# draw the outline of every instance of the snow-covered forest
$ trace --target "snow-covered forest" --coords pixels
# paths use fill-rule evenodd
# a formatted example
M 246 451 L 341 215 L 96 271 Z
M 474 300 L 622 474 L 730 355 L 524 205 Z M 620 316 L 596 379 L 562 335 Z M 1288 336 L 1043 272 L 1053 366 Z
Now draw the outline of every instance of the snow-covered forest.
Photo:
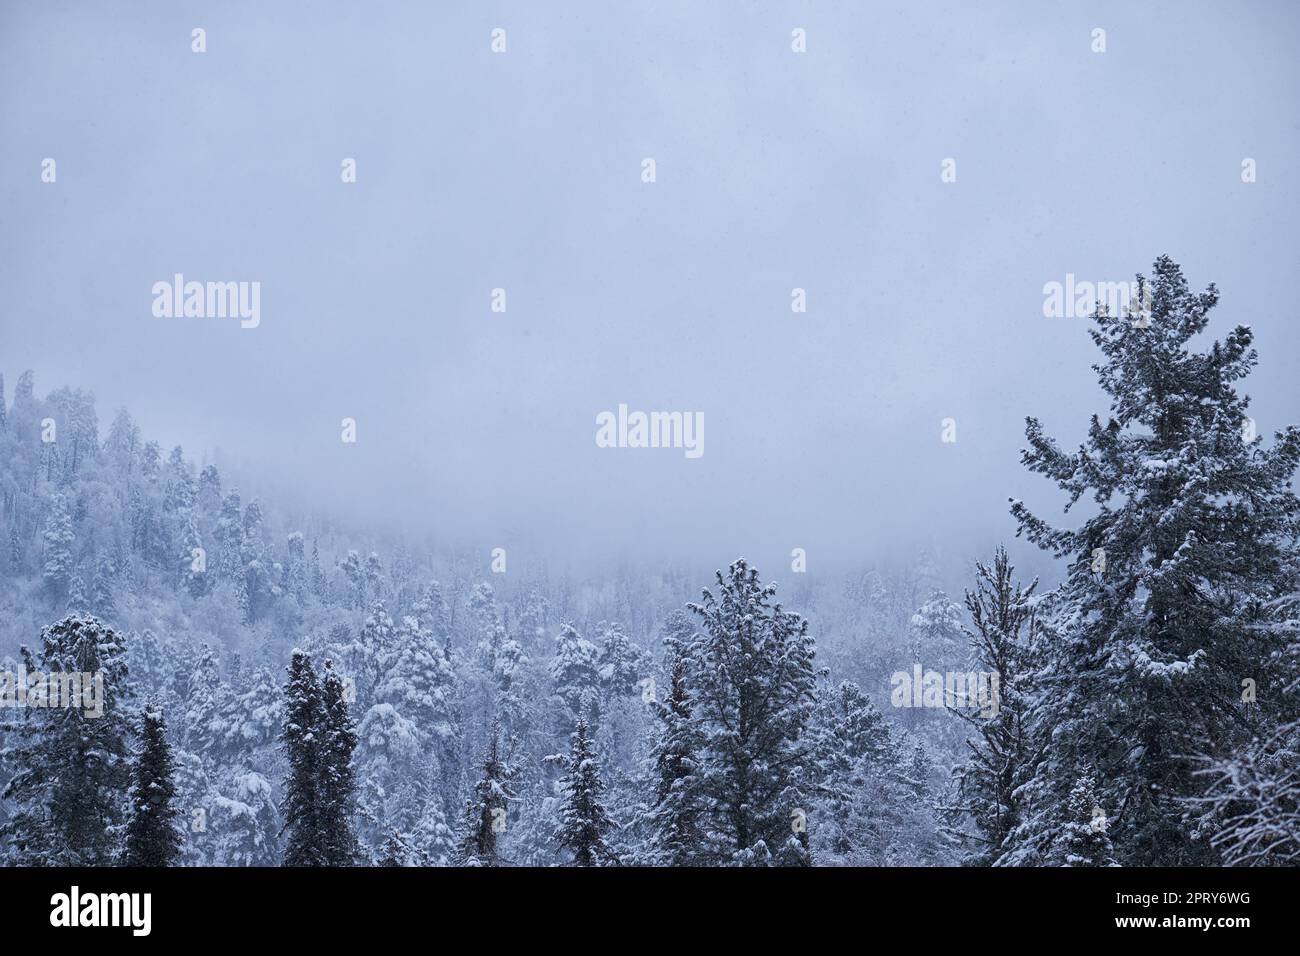
M 16 705 L 13 679 L 0 712 L 0 853 L 8 864 L 225 866 L 1276 865 L 1300 861 L 1300 505 L 1290 487 L 1300 458 L 1300 430 L 1257 435 L 1243 384 L 1257 361 L 1249 326 L 1215 322 L 1216 290 L 1194 291 L 1174 261 L 1160 257 L 1144 281 L 1146 313 L 1094 316 L 1090 357 L 1111 406 L 1073 452 L 1049 435 L 1084 423 L 1026 416 L 1023 488 L 1049 479 L 1066 509 L 1048 514 L 1011 500 L 1013 522 L 1055 571 L 1041 582 L 1015 569 L 1005 551 L 960 556 L 964 579 L 949 582 L 933 554 L 813 581 L 796 566 L 757 569 L 741 558 L 707 578 L 668 568 L 656 574 L 496 573 L 491 558 L 368 535 L 345 514 L 301 516 L 291 503 L 247 497 L 217 468 L 150 440 L 124 408 L 101 417 L 92 395 L 70 386 L 39 394 L 32 373 L 21 373 L 0 407 L 0 653 L 5 674 L 102 673 L 103 711 Z M 972 707 L 928 675 L 979 675 L 993 696 Z

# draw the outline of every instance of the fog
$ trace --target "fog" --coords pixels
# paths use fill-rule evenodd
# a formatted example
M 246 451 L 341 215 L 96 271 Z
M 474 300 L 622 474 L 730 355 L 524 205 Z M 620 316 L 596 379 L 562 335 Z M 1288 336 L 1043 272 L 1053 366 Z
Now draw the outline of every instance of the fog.
M 101 431 L 124 404 L 149 436 L 230 468 L 245 489 L 330 513 L 337 521 L 463 545 L 601 560 L 780 557 L 803 546 L 812 565 L 837 566 L 938 544 L 961 556 L 1014 537 L 1009 495 L 1051 515 L 1059 496 L 1018 464 L 1026 414 L 1069 444 L 1104 407 L 1085 318 L 1043 316 L 1046 282 L 1127 280 L 1168 252 L 1197 288 L 1215 281 L 1223 294 L 1210 333 L 1252 324 L 1262 363 L 1246 386 L 1264 434 L 1297 418 L 1300 356 L 1294 296 L 1300 131 L 1294 110 L 1300 13 L 1289 3 L 1242 4 L 1234 22 L 1202 5 L 1118 3 L 1073 16 L 1035 5 L 766 3 L 704 10 L 699 3 L 68 4 L 51 2 L 0 8 L 0 366 L 10 382 L 32 367 L 40 393 L 64 384 L 96 392 Z M 155 317 L 153 286 L 179 273 L 196 282 L 260 282 L 260 321 Z M 597 447 L 597 416 L 620 408 L 702 414 L 703 450 Z M 793 28 L 806 29 L 807 53 L 791 52 Z M 1242 183 L 1242 159 L 1256 160 L 1258 182 Z M 193 28 L 206 30 L 206 53 L 191 52 Z M 506 30 L 506 53 L 492 53 L 492 29 Z M 356 421 L 356 443 L 341 441 L 343 418 Z M 57 181 L 42 182 L 43 159 L 57 161 Z M 791 311 L 794 288 L 805 289 L 807 312 Z M 342 182 L 343 160 L 356 160 L 356 183 Z M 1093 52 L 1093 28 L 1105 29 L 1106 52 Z M 506 290 L 506 311 L 492 311 L 493 289 Z M 942 182 L 941 162 L 952 158 L 957 181 Z M 655 182 L 643 182 L 643 158 L 655 160 Z M 951 417 L 957 441 L 940 440 Z

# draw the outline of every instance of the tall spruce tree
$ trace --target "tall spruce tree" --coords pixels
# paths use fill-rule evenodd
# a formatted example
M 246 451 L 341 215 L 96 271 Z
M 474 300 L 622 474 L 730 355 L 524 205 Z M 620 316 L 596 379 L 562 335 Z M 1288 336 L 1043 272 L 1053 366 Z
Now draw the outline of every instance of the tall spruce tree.
M 696 682 L 693 721 L 701 737 L 700 792 L 704 798 L 703 831 L 709 836 L 701 850 L 702 862 L 750 865 L 808 862 L 807 835 L 793 824 L 806 807 L 810 742 L 803 737 L 815 704 L 814 644 L 805 620 L 773 603 L 776 585 L 760 583 L 758 571 L 739 558 L 725 574 L 716 572 L 717 596 L 705 589 L 701 603 L 688 605 L 702 625 L 688 645 L 690 672 Z
M 1014 582 L 1014 569 L 1004 548 L 997 548 L 992 565 L 976 562 L 976 589 L 965 593 L 965 601 L 973 626 L 968 632 L 973 666 L 981 672 L 997 676 L 996 712 L 990 715 L 981 710 L 954 709 L 952 713 L 972 726 L 975 734 L 966 740 L 967 760 L 954 771 L 958 797 L 955 817 L 967 817 L 975 831 L 958 830 L 961 840 L 972 847 L 968 863 L 988 866 L 1000 856 L 1005 839 L 1020 824 L 1020 786 L 1025 782 L 1034 762 L 1029 731 L 1030 709 L 1035 689 L 1033 636 L 1035 609 L 1032 600 L 1037 581 L 1024 588 Z M 959 827 L 965 820 L 953 819 Z
M 323 717 L 321 744 L 320 818 L 326 865 L 349 866 L 359 862 L 360 850 L 356 836 L 354 822 L 357 811 L 356 782 L 352 759 L 358 740 L 348 710 L 345 684 L 327 659 L 325 663 Z
M 1097 804 L 1107 816 L 1116 856 L 1122 865 L 1202 865 L 1220 862 L 1206 827 L 1190 825 L 1187 801 L 1202 796 L 1207 782 L 1196 775 L 1193 756 L 1230 754 L 1287 716 L 1290 664 L 1276 603 L 1294 590 L 1300 507 L 1290 485 L 1300 458 L 1300 431 L 1290 426 L 1266 449 L 1247 413 L 1249 401 L 1234 388 L 1258 361 L 1249 327 L 1237 326 L 1222 340 L 1197 349 L 1191 341 L 1205 330 L 1218 295 L 1213 285 L 1200 295 L 1190 291 L 1177 263 L 1161 256 L 1150 278 L 1138 277 L 1140 311 L 1114 317 L 1099 308 L 1090 335 L 1104 357 L 1094 368 L 1111 404 L 1106 422 L 1093 415 L 1086 440 L 1076 453 L 1063 452 L 1034 418 L 1027 419 L 1024 465 L 1056 482 L 1073 504 L 1088 494 L 1096 514 L 1074 529 L 1054 529 L 1018 501 L 1011 503 L 1022 533 L 1044 549 L 1071 560 L 1068 580 L 1054 597 L 1042 694 L 1034 733 L 1046 749 L 1024 791 L 1029 807 L 1012 836 L 1009 863 L 1035 863 L 1051 856 L 1060 836 L 1058 809 L 1082 777 L 1095 771 Z M 1239 696 L 1244 677 L 1259 683 L 1259 706 L 1246 706 Z
M 126 650 L 118 633 L 92 616 L 71 615 L 43 630 L 39 659 L 22 648 L 25 671 L 53 679 L 46 687 L 46 706 L 28 706 L 12 732 L 18 743 L 7 750 L 7 762 L 17 770 L 2 794 L 16 806 L 11 818 L 0 829 L 12 862 L 28 865 L 110 865 L 117 852 L 115 829 L 122 822 L 130 783 L 129 724 L 121 708 L 128 696 Z M 67 700 L 64 688 L 72 688 L 74 679 L 81 687 L 80 699 Z M 61 706 L 50 706 L 56 693 Z M 86 687 L 84 675 L 90 675 L 91 689 Z
M 182 838 L 176 822 L 180 812 L 173 804 L 176 792 L 174 759 L 166 735 L 166 725 L 163 713 L 156 703 L 150 703 L 142 711 L 140 729 L 141 749 L 134 768 L 131 798 L 131 816 L 127 824 L 122 864 L 129 866 L 165 867 L 174 865 L 181 855 Z
M 650 757 L 654 769 L 656 792 L 648 813 L 650 820 L 651 861 L 657 865 L 686 866 L 695 864 L 703 841 L 700 828 L 699 759 L 700 739 L 692 718 L 686 659 L 679 644 L 673 648 L 669 693 L 663 703 L 656 706 L 660 723 Z
M 600 774 L 600 765 L 586 721 L 580 718 L 571 737 L 570 754 L 548 757 L 548 761 L 560 765 L 565 770 L 560 786 L 564 796 L 560 809 L 560 822 L 553 839 L 559 848 L 572 854 L 572 863 L 576 866 L 609 866 L 618 862 L 615 854 L 605 839 L 606 835 L 616 825 L 602 804 L 605 787 Z
M 897 747 L 886 720 L 857 685 L 845 680 L 833 689 L 823 688 L 818 695 L 818 704 L 812 731 L 816 795 L 812 805 L 813 833 L 818 863 L 834 865 L 881 865 L 892 836 L 902 829 L 902 804 L 915 798 L 900 785 Z
M 327 820 L 323 805 L 322 772 L 325 762 L 323 750 L 326 733 L 325 709 L 321 687 L 309 654 L 295 648 L 288 667 L 289 677 L 285 687 L 285 724 L 281 735 L 288 767 L 282 804 L 283 828 L 288 835 L 283 858 L 284 866 L 324 866 L 330 863 L 325 827 Z
M 471 797 L 466 803 L 463 828 L 458 850 L 459 864 L 470 866 L 496 866 L 502 862 L 499 853 L 499 835 L 505 832 L 509 802 L 516 796 L 510 784 L 516 772 L 500 754 L 501 727 L 494 720 L 489 733 L 482 764 L 483 776 L 476 784 Z

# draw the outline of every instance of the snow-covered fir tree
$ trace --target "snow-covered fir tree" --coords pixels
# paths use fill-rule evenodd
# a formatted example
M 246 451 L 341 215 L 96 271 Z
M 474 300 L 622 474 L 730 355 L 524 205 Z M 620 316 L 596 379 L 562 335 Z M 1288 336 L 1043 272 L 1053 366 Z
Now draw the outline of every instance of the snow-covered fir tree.
M 967 758 L 955 771 L 956 801 L 950 812 L 960 838 L 970 849 L 969 863 L 989 866 L 1001 856 L 1005 840 L 1021 822 L 1020 787 L 1026 782 L 1034 764 L 1029 729 L 1031 705 L 1035 696 L 1034 597 L 1037 581 L 1024 588 L 1014 581 L 1014 569 L 1005 550 L 999 547 L 991 564 L 976 562 L 976 586 L 964 596 L 972 624 L 967 633 L 971 648 L 971 667 L 978 673 L 996 676 L 994 711 L 962 707 L 952 712 L 971 726 L 975 734 L 966 740 Z
M 356 865 L 360 858 L 360 848 L 355 834 L 356 800 L 356 786 L 353 759 L 357 738 L 348 708 L 345 684 L 327 659 L 325 663 L 323 682 L 323 710 L 320 734 L 320 822 L 324 843 L 325 864 L 332 866 Z
M 1061 836 L 1057 846 L 1060 856 L 1049 861 L 1053 865 L 1093 867 L 1117 866 L 1112 845 L 1107 832 L 1108 822 L 1104 812 L 1097 802 L 1095 781 L 1092 775 L 1084 774 L 1071 789 L 1066 803 Z
M 166 723 L 161 710 L 151 703 L 142 712 L 139 731 L 140 749 L 132 771 L 131 806 L 125 833 L 125 845 L 121 860 L 123 866 L 164 867 L 174 865 L 181 855 L 182 838 L 178 828 L 179 811 L 174 802 L 176 794 L 174 762 L 166 734 Z
M 456 839 L 443 808 L 443 796 L 439 788 L 429 790 L 425 795 L 421 812 L 409 836 L 408 843 L 419 866 L 449 866 L 456 862 L 457 850 Z
M 220 749 L 224 742 L 225 723 L 224 712 L 229 691 L 221 680 L 217 659 L 211 648 L 205 646 L 188 677 L 184 716 L 184 744 L 187 750 L 210 762 L 218 760 L 222 755 Z
M 289 677 L 285 687 L 285 721 L 281 737 L 288 766 L 281 805 L 285 833 L 284 866 L 324 866 L 330 862 L 322 781 L 325 759 L 323 751 L 326 732 L 325 707 L 320 683 L 308 654 L 295 649 L 288 668 Z
M 560 850 L 567 853 L 575 866 L 615 866 L 619 861 L 605 837 L 617 826 L 603 805 L 605 787 L 601 774 L 600 765 L 587 724 L 580 719 L 571 737 L 570 752 L 546 758 L 564 769 L 559 788 L 563 795 L 554 840 Z
M 701 862 L 752 865 L 808 862 L 806 832 L 797 831 L 792 823 L 808 805 L 808 767 L 811 741 L 804 738 L 815 699 L 814 645 L 805 620 L 774 602 L 775 585 L 760 583 L 758 571 L 741 558 L 716 576 L 717 594 L 705 589 L 701 602 L 689 606 L 699 618 L 700 631 L 685 649 L 695 690 L 692 719 L 702 739 L 699 779 L 703 803 Z
M 398 831 L 392 829 L 380 849 L 377 862 L 378 867 L 405 867 L 410 865 L 412 852 Z
M 516 797 L 511 783 L 517 771 L 503 757 L 500 751 L 501 728 L 495 722 L 490 729 L 481 767 L 481 775 L 466 803 L 458 849 L 458 864 L 470 866 L 495 866 L 503 862 L 499 852 L 500 837 L 506 831 L 509 804 Z
M 549 663 L 549 671 L 561 716 L 561 728 L 568 734 L 580 719 L 593 723 L 599 723 L 600 682 L 599 653 L 595 645 L 580 636 L 572 622 L 565 622 L 556 637 L 554 654 Z
M 260 773 L 246 770 L 234 774 L 228 794 L 209 794 L 207 828 L 211 846 L 207 859 L 208 865 L 240 867 L 252 866 L 267 867 L 280 865 L 280 835 L 281 824 L 270 781 Z
M 66 496 L 60 492 L 52 497 L 42 537 L 44 552 L 42 575 L 46 590 L 52 601 L 61 602 L 66 599 L 75 573 L 72 549 L 75 541 L 69 507 Z
M 701 829 L 702 797 L 700 790 L 700 751 L 704 741 L 693 720 L 685 651 L 680 639 L 669 635 L 670 650 L 673 654 L 667 695 L 662 703 L 656 705 L 659 724 L 651 753 L 656 789 L 647 813 L 651 836 L 646 861 L 655 865 L 672 866 L 693 865 L 698 859 L 703 842 Z
M 42 630 L 39 655 L 22 650 L 25 673 L 62 675 L 96 675 L 64 706 L 27 707 L 11 733 L 14 743 L 9 746 L 5 762 L 16 768 L 2 795 L 14 804 L 11 816 L 0 831 L 10 863 L 29 865 L 109 865 L 118 853 L 116 830 L 127 811 L 130 780 L 129 720 L 123 710 L 132 693 L 127 680 L 126 650 L 118 633 L 94 617 L 73 614 Z M 65 692 L 46 685 L 43 691 L 46 701 Z
M 1035 738 L 1043 753 L 1024 791 L 1028 805 L 1010 840 L 1009 864 L 1051 859 L 1061 838 L 1056 813 L 1081 778 L 1096 773 L 1096 802 L 1106 817 L 1117 860 L 1124 865 L 1213 865 L 1222 859 L 1212 842 L 1213 824 L 1193 825 L 1187 803 L 1206 793 L 1193 755 L 1229 755 L 1293 716 L 1293 700 L 1282 691 L 1294 677 L 1294 657 L 1286 653 L 1290 624 L 1278 616 L 1279 601 L 1295 592 L 1300 506 L 1290 487 L 1300 456 L 1300 430 L 1289 426 L 1266 448 L 1248 415 L 1249 399 L 1235 387 L 1257 364 L 1251 329 L 1238 324 L 1223 340 L 1196 347 L 1219 296 L 1212 284 L 1204 293 L 1192 293 L 1177 263 L 1161 256 L 1149 278 L 1139 277 L 1143 312 L 1113 316 L 1099 309 L 1089 334 L 1103 356 L 1095 371 L 1111 402 L 1108 418 L 1092 417 L 1085 442 L 1073 454 L 1060 449 L 1034 417 L 1027 420 L 1025 466 L 1054 480 L 1074 504 L 1087 494 L 1097 513 L 1075 528 L 1055 529 L 1017 500 L 1011 504 L 1023 535 L 1069 563 L 1069 579 L 1053 597 L 1045 644 L 1050 650 L 1035 720 Z M 1266 689 L 1253 706 L 1242 701 L 1243 677 Z

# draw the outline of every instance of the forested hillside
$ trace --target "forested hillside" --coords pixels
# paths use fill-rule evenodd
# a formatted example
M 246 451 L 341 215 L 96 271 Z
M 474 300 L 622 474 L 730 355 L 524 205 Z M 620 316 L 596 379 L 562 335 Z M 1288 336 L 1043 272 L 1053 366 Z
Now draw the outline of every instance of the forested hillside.
M 11 674 L 41 667 L 19 661 L 20 645 L 40 650 L 42 630 L 74 614 L 81 623 L 58 632 L 69 642 L 101 640 L 111 632 L 127 669 L 115 689 L 113 741 L 123 765 L 94 786 L 111 791 L 99 809 L 109 829 L 129 819 L 127 752 L 138 749 L 147 707 L 170 747 L 182 864 L 276 865 L 294 851 L 286 822 L 294 755 L 284 733 L 298 690 L 325 699 L 325 668 L 339 677 L 357 740 L 351 761 L 354 846 L 348 861 L 400 860 L 415 865 L 444 865 L 466 860 L 550 865 L 572 855 L 554 833 L 564 817 L 564 759 L 579 722 L 600 759 L 610 861 L 668 861 L 652 834 L 657 808 L 647 795 L 665 790 L 662 743 L 685 691 L 682 656 L 700 620 L 685 607 L 704 584 L 671 569 L 649 579 L 622 572 L 579 580 L 492 573 L 490 555 L 446 554 L 350 535 L 319 516 L 296 528 L 275 503 L 244 499 L 217 470 L 148 440 L 123 409 L 102 435 L 93 396 L 68 387 L 37 397 L 32 374 L 20 375 L 3 420 L 3 647 Z M 935 560 L 925 554 L 915 562 L 800 588 L 805 608 L 821 607 L 828 649 L 814 666 L 811 637 L 785 738 L 770 743 L 805 753 L 813 733 L 861 733 L 860 750 L 875 753 L 879 812 L 871 840 L 832 839 L 829 825 L 818 860 L 898 863 L 947 861 L 931 807 L 963 733 L 944 713 L 887 722 L 888 676 L 924 652 L 930 665 L 963 657 L 957 606 L 941 592 Z M 22 807 L 49 797 L 12 788 L 2 804 L 11 861 L 110 862 L 110 850 L 60 845 L 38 851 Z M 465 850 L 467 819 L 490 804 L 506 809 L 490 849 Z M 20 711 L 7 710 L 6 776 L 21 777 L 23 758 Z M 763 831 L 775 857 L 792 831 L 786 794 Z M 758 609 L 771 601 L 743 567 L 726 581 Z M 318 680 L 285 684 L 294 649 Z M 871 686 L 876 705 L 855 684 L 834 685 L 829 670 Z M 811 786 L 797 803 L 810 809 L 821 799 Z M 834 804 L 845 819 L 851 811 L 840 794 Z

